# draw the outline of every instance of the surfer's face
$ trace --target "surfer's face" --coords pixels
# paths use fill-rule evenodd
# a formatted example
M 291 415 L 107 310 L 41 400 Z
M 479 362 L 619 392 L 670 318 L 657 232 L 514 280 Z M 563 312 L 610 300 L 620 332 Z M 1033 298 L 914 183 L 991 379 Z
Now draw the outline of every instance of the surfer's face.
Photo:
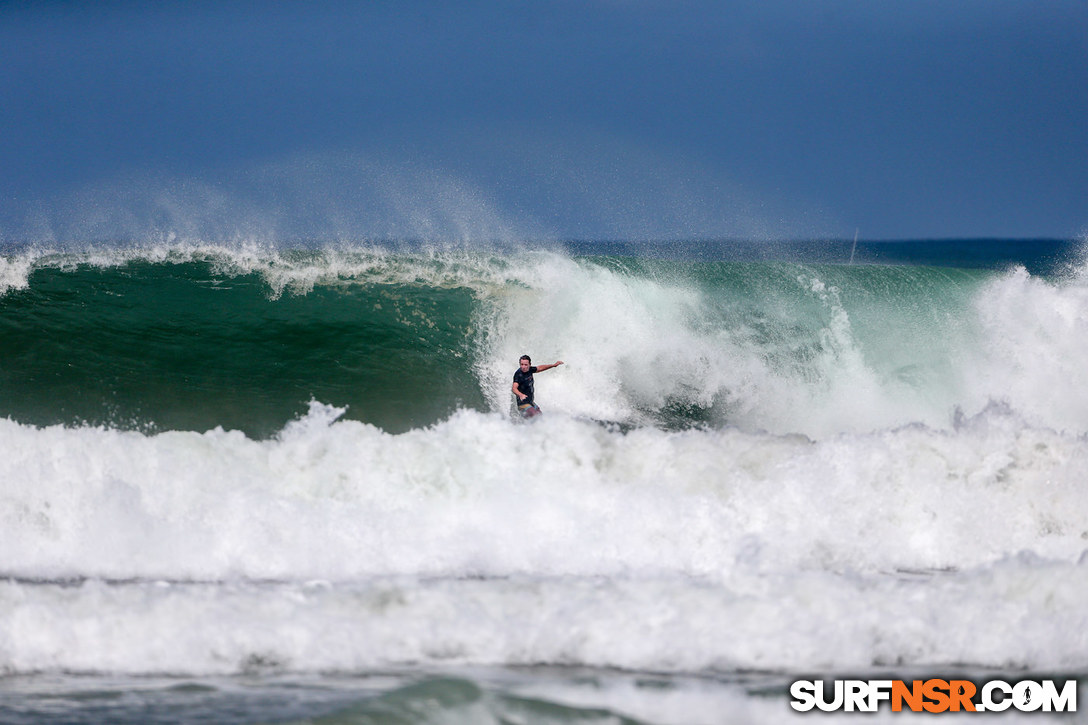
M 530 366 L 530 361 L 525 360 L 521 360 L 520 363 L 520 368 L 524 371 L 528 371 L 528 370 Z

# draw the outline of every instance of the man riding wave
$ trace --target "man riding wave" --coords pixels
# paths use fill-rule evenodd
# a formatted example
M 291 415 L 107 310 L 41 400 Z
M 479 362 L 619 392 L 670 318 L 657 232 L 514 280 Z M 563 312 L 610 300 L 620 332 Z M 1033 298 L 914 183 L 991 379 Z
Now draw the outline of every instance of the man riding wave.
M 533 373 L 542 372 L 564 364 L 561 360 L 554 363 L 537 366 L 531 366 L 531 358 L 527 355 L 523 355 L 519 361 L 519 368 L 514 374 L 513 378 L 512 391 L 518 399 L 518 408 L 522 415 L 527 418 L 537 415 L 541 412 L 534 400 L 534 382 Z

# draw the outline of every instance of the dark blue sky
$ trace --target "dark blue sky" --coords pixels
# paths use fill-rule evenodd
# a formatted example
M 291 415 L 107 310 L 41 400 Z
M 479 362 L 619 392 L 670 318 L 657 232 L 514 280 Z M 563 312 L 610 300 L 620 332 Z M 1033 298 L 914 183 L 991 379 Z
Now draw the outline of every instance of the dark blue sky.
M 320 2 L 6 3 L 0 6 L 0 235 L 10 239 L 74 240 L 173 231 L 188 236 L 387 236 L 579 238 L 826 237 L 892 238 L 1082 236 L 1088 225 L 1088 1 L 975 0 L 687 2 L 637 0 L 509 2 Z

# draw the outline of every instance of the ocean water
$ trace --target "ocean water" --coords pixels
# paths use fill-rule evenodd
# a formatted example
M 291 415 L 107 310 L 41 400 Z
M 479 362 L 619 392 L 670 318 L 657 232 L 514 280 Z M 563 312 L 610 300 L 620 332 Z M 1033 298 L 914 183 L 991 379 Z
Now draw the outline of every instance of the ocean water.
M 1088 670 L 1088 338 L 1088 264 L 1079 243 L 1053 240 L 786 244 L 724 243 L 437 246 L 403 243 L 200 244 L 173 240 L 154 244 L 98 244 L 79 249 L 7 248 L 0 263 L 0 722 L 637 723 L 792 722 L 787 686 L 798 678 L 856 676 L 1082 677 Z M 543 416 L 527 424 L 513 416 L 510 380 L 522 353 L 566 364 L 535 379 Z

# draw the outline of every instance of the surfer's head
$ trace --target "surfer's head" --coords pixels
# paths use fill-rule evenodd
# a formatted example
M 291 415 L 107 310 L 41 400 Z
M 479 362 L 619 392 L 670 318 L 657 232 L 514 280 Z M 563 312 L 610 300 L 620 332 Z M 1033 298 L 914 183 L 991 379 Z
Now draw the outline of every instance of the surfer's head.
M 531 358 L 527 355 L 523 355 L 519 360 L 520 367 L 524 369 L 528 369 L 531 365 Z

